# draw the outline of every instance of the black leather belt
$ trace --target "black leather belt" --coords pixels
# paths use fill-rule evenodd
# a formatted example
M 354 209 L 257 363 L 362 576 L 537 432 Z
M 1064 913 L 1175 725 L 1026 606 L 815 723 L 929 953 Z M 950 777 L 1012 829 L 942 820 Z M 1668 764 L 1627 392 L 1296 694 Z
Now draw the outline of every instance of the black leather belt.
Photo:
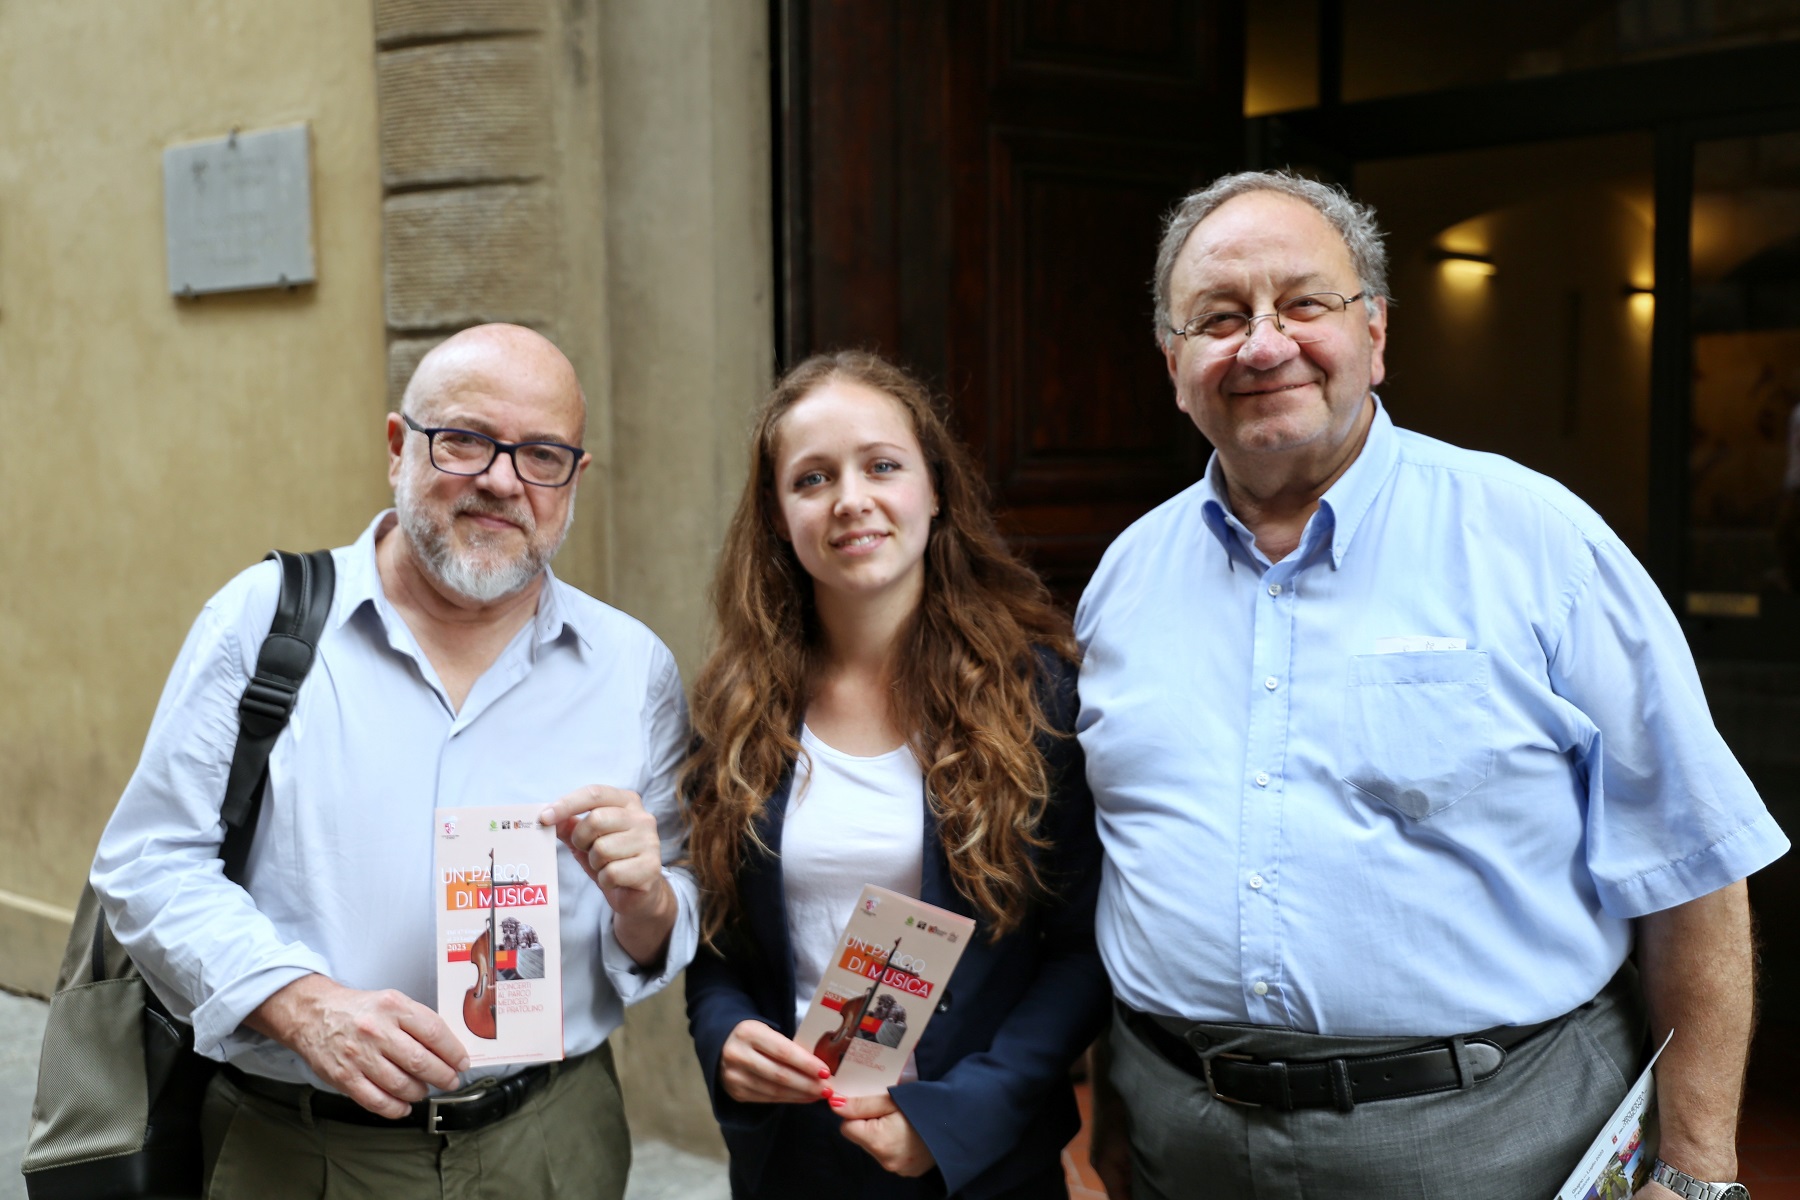
M 1227 1103 L 1289 1111 L 1303 1108 L 1334 1107 L 1347 1113 L 1360 1103 L 1457 1090 L 1485 1082 L 1499 1073 L 1508 1051 L 1534 1035 L 1563 1021 L 1567 1016 L 1532 1025 L 1500 1027 L 1388 1053 L 1310 1061 L 1272 1061 L 1241 1054 L 1218 1053 L 1207 1057 L 1152 1016 L 1119 1004 L 1124 1023 L 1171 1064 L 1202 1080 L 1214 1098 Z
M 227 1063 L 221 1070 L 240 1089 L 322 1119 L 375 1128 L 416 1129 L 433 1135 L 477 1130 L 515 1113 L 563 1069 L 580 1060 L 571 1058 L 560 1063 L 541 1064 L 500 1079 L 485 1079 L 461 1091 L 432 1097 L 413 1104 L 409 1116 L 389 1119 L 370 1111 L 345 1096 L 306 1085 L 287 1083 L 249 1074 Z

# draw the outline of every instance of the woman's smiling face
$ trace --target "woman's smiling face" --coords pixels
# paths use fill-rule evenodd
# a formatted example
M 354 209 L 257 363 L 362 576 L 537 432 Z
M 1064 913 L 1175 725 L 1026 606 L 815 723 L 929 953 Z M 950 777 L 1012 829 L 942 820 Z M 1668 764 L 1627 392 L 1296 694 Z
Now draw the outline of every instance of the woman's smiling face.
M 909 416 L 899 402 L 883 393 L 849 380 L 831 379 L 793 405 L 779 422 L 774 469 L 778 533 L 793 544 L 799 561 L 819 588 L 850 596 L 887 596 L 897 587 L 922 595 L 925 553 L 938 503 L 930 473 Z

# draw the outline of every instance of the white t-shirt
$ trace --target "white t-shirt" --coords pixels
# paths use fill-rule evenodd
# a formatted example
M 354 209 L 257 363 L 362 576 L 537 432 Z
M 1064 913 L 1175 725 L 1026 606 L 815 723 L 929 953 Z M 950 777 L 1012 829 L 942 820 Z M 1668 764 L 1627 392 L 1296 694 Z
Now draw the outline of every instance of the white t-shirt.
M 923 773 L 908 746 L 874 757 L 853 756 L 832 748 L 803 726 L 801 741 L 807 753 L 798 761 L 786 808 L 780 849 L 788 931 L 795 969 L 796 1024 L 804 1018 L 828 961 L 865 885 L 873 884 L 916 898 L 921 888 L 924 827 Z M 914 1077 L 910 1058 L 902 1079 Z

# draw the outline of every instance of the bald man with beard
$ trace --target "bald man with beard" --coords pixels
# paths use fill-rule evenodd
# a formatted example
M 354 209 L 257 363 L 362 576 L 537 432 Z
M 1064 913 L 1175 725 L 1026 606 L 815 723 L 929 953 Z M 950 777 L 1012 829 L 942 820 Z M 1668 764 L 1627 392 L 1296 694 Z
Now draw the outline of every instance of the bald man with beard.
M 265 562 L 236 577 L 204 607 L 170 675 L 140 762 L 101 841 L 91 878 L 114 932 L 170 1011 L 193 1024 L 197 1051 L 225 1064 L 210 1086 L 202 1117 L 209 1197 L 622 1197 L 631 1153 L 608 1040 L 626 1005 L 663 987 L 694 954 L 695 887 L 672 863 L 681 846 L 673 780 L 686 740 L 685 708 L 673 656 L 646 627 L 555 578 L 549 567 L 572 521 L 576 488 L 587 466 L 584 398 L 572 367 L 552 343 L 526 328 L 494 324 L 461 332 L 427 354 L 385 426 L 395 509 L 379 514 L 356 543 L 333 551 L 337 588 L 311 673 L 271 759 L 260 819 L 242 887 L 219 873 L 220 805 L 237 731 L 237 707 L 277 604 L 278 566 Z M 559 1064 L 471 1069 L 461 1042 L 437 1013 L 432 828 L 438 807 L 537 802 L 568 849 L 559 855 L 565 1055 Z

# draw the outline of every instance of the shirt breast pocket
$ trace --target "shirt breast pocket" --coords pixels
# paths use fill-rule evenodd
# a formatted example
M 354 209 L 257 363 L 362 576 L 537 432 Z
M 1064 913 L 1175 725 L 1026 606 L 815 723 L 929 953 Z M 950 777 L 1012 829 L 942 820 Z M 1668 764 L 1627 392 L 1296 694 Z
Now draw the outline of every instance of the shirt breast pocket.
M 1415 821 L 1441 813 L 1486 782 L 1493 764 L 1493 713 L 1487 652 L 1464 650 L 1352 656 L 1343 720 L 1344 782 Z

